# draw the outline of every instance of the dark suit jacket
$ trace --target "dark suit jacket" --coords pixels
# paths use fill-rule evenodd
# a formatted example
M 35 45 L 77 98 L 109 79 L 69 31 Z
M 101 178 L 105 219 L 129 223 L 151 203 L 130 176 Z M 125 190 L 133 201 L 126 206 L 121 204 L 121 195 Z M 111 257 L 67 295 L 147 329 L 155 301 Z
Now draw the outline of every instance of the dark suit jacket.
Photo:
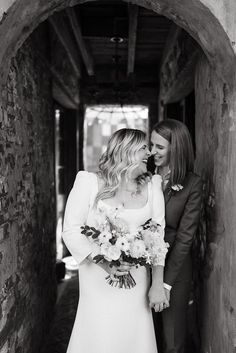
M 191 280 L 192 271 L 191 262 L 191 246 L 198 227 L 201 206 L 202 190 L 202 183 L 200 177 L 193 173 L 188 173 L 188 174 L 184 181 L 182 190 L 174 191 L 167 185 L 164 192 L 166 213 L 165 214 L 166 223 L 165 234 L 165 239 L 170 245 L 166 260 L 164 274 L 164 282 L 172 286 L 173 286 L 176 281 Z

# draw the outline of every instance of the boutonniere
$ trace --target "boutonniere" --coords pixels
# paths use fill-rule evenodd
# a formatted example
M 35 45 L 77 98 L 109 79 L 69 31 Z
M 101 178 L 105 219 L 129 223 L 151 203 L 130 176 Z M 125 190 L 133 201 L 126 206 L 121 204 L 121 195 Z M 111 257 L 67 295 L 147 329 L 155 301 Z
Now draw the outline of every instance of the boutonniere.
M 168 195 L 173 195 L 177 192 L 182 190 L 183 188 L 184 187 L 180 184 L 174 184 L 176 185 L 169 186 L 168 189 Z
M 174 184 L 176 185 L 172 185 L 171 188 L 172 190 L 177 192 L 183 189 L 183 186 L 180 184 Z

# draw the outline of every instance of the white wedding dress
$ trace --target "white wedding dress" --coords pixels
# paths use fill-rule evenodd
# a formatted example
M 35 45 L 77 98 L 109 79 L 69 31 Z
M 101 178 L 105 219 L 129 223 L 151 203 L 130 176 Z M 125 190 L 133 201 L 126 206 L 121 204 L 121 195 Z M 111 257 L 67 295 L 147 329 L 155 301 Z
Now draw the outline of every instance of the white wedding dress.
M 94 173 L 79 172 L 67 202 L 64 223 L 63 238 L 72 255 L 79 264 L 79 275 L 80 293 L 78 309 L 68 348 L 66 353 L 157 353 L 156 343 L 151 311 L 148 305 L 148 292 L 150 285 L 149 271 L 145 267 L 133 268 L 131 273 L 136 282 L 136 286 L 131 289 L 122 289 L 110 286 L 105 279 L 108 274 L 99 266 L 85 259 L 91 252 L 91 244 L 85 236 L 81 234 L 81 225 L 86 224 L 96 227 L 93 206 L 94 199 L 98 190 L 97 177 Z M 158 176 L 154 176 L 148 186 L 148 202 L 144 207 L 137 209 L 129 209 L 119 208 L 119 218 L 123 219 L 129 226 L 130 230 L 134 230 L 151 217 L 164 227 L 164 201 L 161 189 L 161 181 Z M 103 201 L 99 201 L 98 206 L 112 208 Z

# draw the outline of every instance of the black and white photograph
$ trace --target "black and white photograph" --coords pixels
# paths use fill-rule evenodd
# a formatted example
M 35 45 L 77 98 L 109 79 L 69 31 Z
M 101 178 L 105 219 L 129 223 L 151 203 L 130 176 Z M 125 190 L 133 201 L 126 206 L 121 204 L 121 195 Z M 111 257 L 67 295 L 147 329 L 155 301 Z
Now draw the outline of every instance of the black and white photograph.
M 0 353 L 236 353 L 236 0 L 0 0 L 0 306 Z

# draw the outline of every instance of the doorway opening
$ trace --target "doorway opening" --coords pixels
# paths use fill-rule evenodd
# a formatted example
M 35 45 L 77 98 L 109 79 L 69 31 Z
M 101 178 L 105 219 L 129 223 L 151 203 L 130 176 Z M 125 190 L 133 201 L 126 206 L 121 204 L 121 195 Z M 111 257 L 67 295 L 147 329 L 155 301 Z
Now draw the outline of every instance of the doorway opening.
M 105 150 L 110 136 L 116 131 L 122 128 L 130 128 L 139 129 L 143 131 L 147 131 L 148 123 L 148 107 L 141 105 L 92 105 L 86 107 L 85 114 L 85 120 L 84 129 L 85 133 L 84 140 L 84 160 L 85 170 L 92 172 L 97 171 L 98 164 L 100 156 Z

